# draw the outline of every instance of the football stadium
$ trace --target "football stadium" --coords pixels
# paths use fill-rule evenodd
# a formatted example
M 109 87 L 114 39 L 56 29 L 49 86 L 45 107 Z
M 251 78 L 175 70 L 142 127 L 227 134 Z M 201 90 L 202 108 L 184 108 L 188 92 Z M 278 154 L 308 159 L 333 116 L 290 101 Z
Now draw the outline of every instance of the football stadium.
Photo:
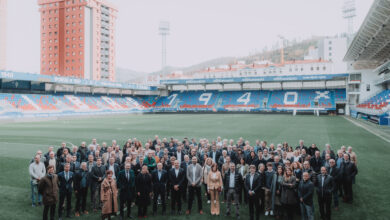
M 161 38 L 162 69 L 127 78 L 129 74 L 116 66 L 123 38 L 118 37 L 121 13 L 126 14 L 126 5 L 139 4 L 121 0 L 34 0 L 38 10 L 39 28 L 39 73 L 15 68 L 7 62 L 11 34 L 7 34 L 10 15 L 16 6 L 14 1 L 0 0 L 0 170 L 2 174 L 0 185 L 0 219 L 130 219 L 134 218 L 167 219 L 370 219 L 389 219 L 390 195 L 388 171 L 390 150 L 390 3 L 386 0 L 371 0 L 356 31 L 352 24 L 357 12 L 356 0 L 342 0 L 342 17 L 348 24 L 348 30 L 338 35 L 291 41 L 280 35 L 276 46 L 253 55 L 221 58 L 184 68 L 167 66 L 167 39 L 171 31 L 169 22 L 161 21 L 157 30 Z M 328 2 L 330 10 L 341 11 Z M 307 0 L 297 0 L 295 4 L 302 4 Z

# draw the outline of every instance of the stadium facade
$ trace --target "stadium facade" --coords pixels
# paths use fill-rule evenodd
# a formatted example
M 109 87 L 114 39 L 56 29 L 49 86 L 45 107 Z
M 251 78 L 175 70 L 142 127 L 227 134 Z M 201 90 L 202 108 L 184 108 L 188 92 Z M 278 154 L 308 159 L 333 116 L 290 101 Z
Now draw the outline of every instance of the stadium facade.
M 38 3 L 40 7 L 41 19 L 41 74 L 71 77 L 86 79 L 115 81 L 115 26 L 117 10 L 114 6 L 107 2 L 102 0 L 39 0 Z

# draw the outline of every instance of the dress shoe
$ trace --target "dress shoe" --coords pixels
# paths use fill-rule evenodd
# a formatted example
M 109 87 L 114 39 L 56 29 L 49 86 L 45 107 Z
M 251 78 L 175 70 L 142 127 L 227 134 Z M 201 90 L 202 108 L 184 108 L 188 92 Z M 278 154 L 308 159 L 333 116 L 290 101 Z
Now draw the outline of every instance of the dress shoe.
M 86 209 L 84 212 L 84 215 L 88 215 L 89 213 Z
M 75 214 L 76 217 L 79 217 L 80 215 L 79 211 L 78 213 L 77 211 Z
M 190 213 L 190 211 L 188 210 L 186 210 L 186 215 L 189 215 Z
M 203 211 L 201 209 L 199 212 L 200 215 L 203 215 Z

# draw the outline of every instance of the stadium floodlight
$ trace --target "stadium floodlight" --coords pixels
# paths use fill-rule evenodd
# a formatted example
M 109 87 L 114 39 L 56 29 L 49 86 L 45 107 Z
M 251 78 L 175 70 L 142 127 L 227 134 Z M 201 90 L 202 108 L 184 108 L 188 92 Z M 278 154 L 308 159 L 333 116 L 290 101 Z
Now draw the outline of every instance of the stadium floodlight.
M 353 34 L 353 20 L 356 15 L 356 11 L 355 0 L 344 0 L 344 3 L 342 9 L 343 18 L 347 20 L 348 24 L 348 33 L 349 35 Z
M 161 35 L 162 39 L 162 69 L 164 69 L 166 65 L 166 53 L 167 55 L 166 46 L 166 36 L 169 35 L 170 29 L 170 23 L 166 21 L 161 21 L 159 25 L 159 35 Z

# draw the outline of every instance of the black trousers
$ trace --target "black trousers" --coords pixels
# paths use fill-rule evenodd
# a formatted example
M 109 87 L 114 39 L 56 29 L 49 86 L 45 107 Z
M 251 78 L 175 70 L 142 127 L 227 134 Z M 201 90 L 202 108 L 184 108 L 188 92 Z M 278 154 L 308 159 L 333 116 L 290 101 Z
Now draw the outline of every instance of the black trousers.
M 283 204 L 284 213 L 285 219 L 289 220 L 293 220 L 294 218 L 294 212 L 296 208 L 296 205 L 294 204 L 290 205 L 292 204 Z
M 205 189 L 205 191 L 207 195 L 207 200 L 210 201 L 211 200 L 211 196 L 209 192 L 208 194 L 208 188 L 207 184 L 203 184 Z
M 148 206 L 145 204 L 141 204 L 143 205 L 138 205 L 138 216 L 141 217 L 146 216 Z
M 244 204 L 248 204 L 248 193 L 244 190 L 246 189 L 241 188 L 239 192 L 239 203 L 241 204 L 246 203 Z
M 76 205 L 75 210 L 76 212 L 80 212 L 80 207 L 81 205 L 81 210 L 82 212 L 86 211 L 86 201 L 88 192 L 88 188 L 81 188 L 76 195 Z
M 131 214 L 131 208 L 132 198 L 126 195 L 122 195 L 122 192 L 120 195 L 120 216 L 124 217 L 124 208 L 126 204 L 127 210 L 127 216 L 128 218 Z
M 259 220 L 260 218 L 260 211 L 259 196 L 255 195 L 249 196 L 251 195 L 248 195 L 249 209 L 250 220 L 254 220 L 254 215 L 256 210 L 256 220 Z
M 344 180 L 343 182 L 344 196 L 344 200 L 347 202 L 352 202 L 353 200 L 352 182 L 352 181 L 353 180 Z
M 261 212 L 263 212 L 265 207 L 265 191 L 264 189 L 260 189 L 259 191 L 260 193 L 259 197 L 260 207 Z
M 48 220 L 48 213 L 50 209 L 50 220 L 54 220 L 55 214 L 56 204 L 52 204 L 54 205 L 46 205 L 44 206 L 43 215 L 43 220 Z
M 181 211 L 181 191 L 180 187 L 178 191 L 177 191 L 172 188 L 171 193 L 171 210 L 174 211 L 177 204 L 178 211 Z
M 330 220 L 331 218 L 331 209 L 332 195 L 328 195 L 324 196 L 320 195 L 317 195 L 318 199 L 319 208 L 320 212 L 320 215 L 322 219 Z
M 163 189 L 156 189 L 154 190 L 153 201 L 153 212 L 157 212 L 157 204 L 158 196 L 160 196 L 162 203 L 162 212 L 165 213 L 166 209 L 166 204 L 165 193 L 165 189 L 161 188 Z
M 63 206 L 66 198 L 67 201 L 66 206 L 66 214 L 67 216 L 70 215 L 71 209 L 71 202 L 72 194 L 71 192 L 67 193 L 65 193 L 61 192 L 59 197 L 60 197 L 59 205 L 58 210 L 58 217 L 62 217 Z
M 188 210 L 191 211 L 193 202 L 195 198 L 194 199 L 195 195 L 196 194 L 198 205 L 198 211 L 201 211 L 202 209 L 201 189 L 201 187 L 199 186 L 189 186 L 188 191 L 189 190 Z
M 184 202 L 187 202 L 187 189 L 188 183 L 187 181 L 183 181 L 183 186 L 180 188 L 182 196 Z

